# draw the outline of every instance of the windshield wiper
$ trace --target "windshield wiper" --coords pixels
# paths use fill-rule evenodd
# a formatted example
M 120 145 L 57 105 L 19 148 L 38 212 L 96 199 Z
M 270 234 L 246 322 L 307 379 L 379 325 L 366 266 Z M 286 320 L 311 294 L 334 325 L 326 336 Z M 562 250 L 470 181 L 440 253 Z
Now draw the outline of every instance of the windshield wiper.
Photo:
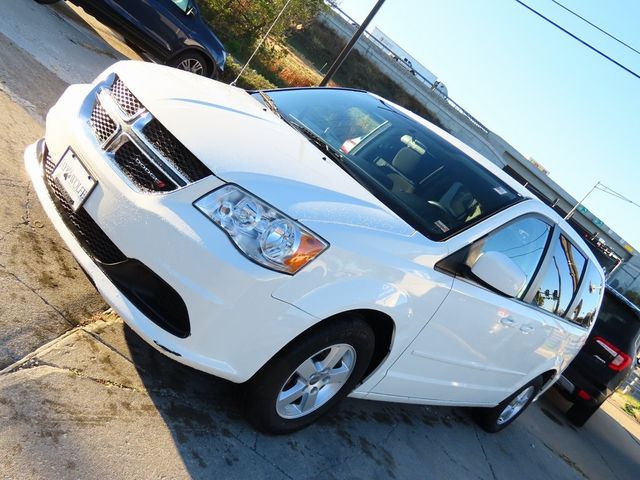
M 264 92 L 260 90 L 256 91 L 261 97 L 262 98 L 265 105 L 275 114 L 282 119 L 282 115 L 279 111 L 278 107 L 270 96 Z
M 288 119 L 283 117 L 283 119 L 291 126 L 299 131 L 312 143 L 335 161 L 342 163 L 344 159 L 344 155 L 337 149 L 332 146 L 325 140 L 308 127 L 294 117 L 290 117 L 293 119 Z
M 262 91 L 258 90 L 257 92 L 262 98 L 264 103 L 269 109 L 286 123 L 300 132 L 313 144 L 343 168 L 348 173 L 353 176 L 353 174 L 346 166 L 344 162 L 344 155 L 337 149 L 332 146 L 320 136 L 296 118 L 292 116 L 288 118 L 281 113 L 273 100 L 269 95 Z

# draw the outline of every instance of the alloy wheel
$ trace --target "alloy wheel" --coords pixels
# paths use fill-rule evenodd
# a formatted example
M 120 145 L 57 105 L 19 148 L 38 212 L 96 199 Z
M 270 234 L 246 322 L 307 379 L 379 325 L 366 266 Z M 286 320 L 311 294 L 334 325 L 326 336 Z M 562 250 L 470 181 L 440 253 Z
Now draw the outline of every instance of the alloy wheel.
M 535 386 L 530 385 L 514 398 L 503 410 L 497 420 L 497 424 L 501 425 L 507 422 L 517 415 L 528 403 L 535 391 Z
M 280 389 L 276 402 L 276 410 L 279 416 L 286 419 L 293 419 L 302 417 L 318 409 L 328 402 L 333 396 L 337 394 L 352 374 L 356 361 L 356 350 L 348 344 L 335 344 L 316 353 L 300 364 Z
M 179 63 L 177 67 L 182 70 L 183 70 L 199 75 L 204 75 L 204 67 L 198 59 L 194 58 L 186 58 Z

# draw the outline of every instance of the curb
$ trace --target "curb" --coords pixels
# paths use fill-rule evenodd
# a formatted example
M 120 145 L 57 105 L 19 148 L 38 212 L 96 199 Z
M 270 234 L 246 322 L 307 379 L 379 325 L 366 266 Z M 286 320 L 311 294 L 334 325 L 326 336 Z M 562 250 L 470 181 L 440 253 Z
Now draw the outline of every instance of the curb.
M 93 335 L 89 327 L 96 322 L 92 322 L 85 325 L 81 325 L 74 327 L 56 338 L 44 344 L 17 361 L 0 370 L 0 376 L 2 376 L 13 372 L 32 359 L 53 349 L 56 345 L 75 333 L 79 331 L 83 331 L 89 334 Z M 113 312 L 110 308 L 100 314 L 101 316 Z
M 1 370 L 0 371 L 0 376 L 2 376 L 12 372 L 39 355 L 49 351 L 59 343 L 71 335 L 82 329 L 82 327 L 74 327 L 56 338 L 38 348 L 17 361 Z

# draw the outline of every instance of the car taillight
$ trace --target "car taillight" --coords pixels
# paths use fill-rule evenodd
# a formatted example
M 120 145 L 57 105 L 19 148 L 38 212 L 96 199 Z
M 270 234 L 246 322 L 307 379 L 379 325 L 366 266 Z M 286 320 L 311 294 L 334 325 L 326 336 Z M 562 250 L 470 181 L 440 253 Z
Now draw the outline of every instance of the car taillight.
M 600 346 L 604 349 L 613 357 L 608 364 L 608 366 L 611 370 L 618 371 L 622 371 L 630 365 L 632 360 L 631 356 L 621 351 L 620 349 L 601 337 L 594 337 L 594 341 Z

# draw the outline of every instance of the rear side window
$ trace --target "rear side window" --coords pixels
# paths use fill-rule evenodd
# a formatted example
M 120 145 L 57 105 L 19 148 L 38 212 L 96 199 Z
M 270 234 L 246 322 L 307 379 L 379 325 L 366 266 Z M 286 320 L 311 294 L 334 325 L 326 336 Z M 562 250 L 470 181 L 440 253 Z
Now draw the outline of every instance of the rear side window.
M 540 262 L 551 231 L 550 225 L 535 217 L 525 217 L 509 224 L 475 243 L 471 250 L 467 262 L 470 267 L 483 252 L 496 251 L 504 254 L 514 261 L 527 277 L 527 282 L 517 297 L 522 296 L 533 278 Z
M 606 339 L 618 347 L 623 348 L 625 352 L 635 356 L 637 349 L 636 341 L 638 341 L 640 332 L 640 316 L 636 311 L 617 298 L 614 294 L 607 292 L 604 297 L 603 303 L 597 318 L 593 333 Z
M 603 293 L 604 285 L 601 275 L 596 266 L 591 264 L 588 269 L 575 307 L 567 316 L 567 319 L 585 327 L 589 327 L 595 319 L 595 315 L 599 305 Z
M 575 294 L 586 263 L 586 258 L 561 234 L 553 243 L 550 250 L 550 258 L 535 295 L 532 303 L 549 312 L 563 317 Z

